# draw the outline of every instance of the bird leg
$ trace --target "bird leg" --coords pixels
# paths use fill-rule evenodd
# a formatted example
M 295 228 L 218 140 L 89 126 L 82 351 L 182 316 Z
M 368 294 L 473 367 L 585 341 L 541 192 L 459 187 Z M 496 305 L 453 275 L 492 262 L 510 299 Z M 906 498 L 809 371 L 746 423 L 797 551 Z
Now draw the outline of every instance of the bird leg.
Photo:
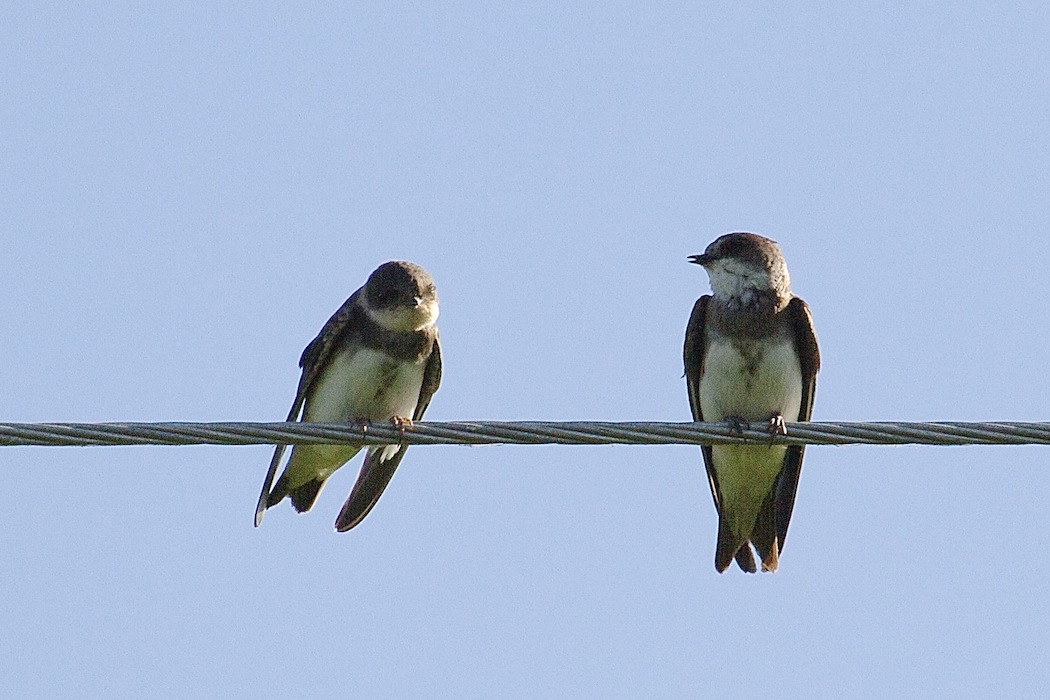
M 413 426 L 413 422 L 409 417 L 393 416 L 388 421 L 396 427 L 401 435 L 403 435 L 407 429 L 411 429 Z
M 745 429 L 750 429 L 750 422 L 746 419 L 739 416 L 727 416 L 724 420 L 732 431 L 738 435 L 742 435 Z
M 347 421 L 348 424 L 361 429 L 362 434 L 366 434 L 370 420 L 364 418 L 354 417 Z
M 776 436 L 787 434 L 786 424 L 782 415 L 778 413 L 772 415 L 768 420 L 766 429 L 770 436 L 770 449 L 775 443 Z

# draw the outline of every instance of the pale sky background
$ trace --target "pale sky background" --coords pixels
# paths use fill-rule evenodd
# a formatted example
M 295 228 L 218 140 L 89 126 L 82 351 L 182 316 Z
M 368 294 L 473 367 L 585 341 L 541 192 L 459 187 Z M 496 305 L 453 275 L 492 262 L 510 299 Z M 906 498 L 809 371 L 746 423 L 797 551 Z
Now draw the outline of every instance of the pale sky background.
M 708 277 L 685 259 L 728 230 L 754 230 L 781 242 L 797 293 L 811 304 L 823 355 L 814 420 L 1050 420 L 1050 231 L 1050 11 L 1045 3 L 788 3 L 414 3 L 288 3 L 7 3 L 0 10 L 0 320 L 0 421 L 281 420 L 294 397 L 299 354 L 329 316 L 385 259 L 412 259 L 433 272 L 441 298 L 445 377 L 428 419 L 689 420 L 680 353 L 687 316 Z M 1049 686 L 1050 448 L 814 447 L 808 451 L 790 536 L 775 576 L 713 571 L 716 517 L 696 447 L 413 447 L 378 506 L 359 529 L 337 536 L 331 526 L 360 464 L 339 471 L 307 516 L 282 503 L 256 531 L 251 518 L 270 447 L 0 448 L 5 500 L 0 512 L 0 696 L 25 698 L 350 697 L 1040 697 Z

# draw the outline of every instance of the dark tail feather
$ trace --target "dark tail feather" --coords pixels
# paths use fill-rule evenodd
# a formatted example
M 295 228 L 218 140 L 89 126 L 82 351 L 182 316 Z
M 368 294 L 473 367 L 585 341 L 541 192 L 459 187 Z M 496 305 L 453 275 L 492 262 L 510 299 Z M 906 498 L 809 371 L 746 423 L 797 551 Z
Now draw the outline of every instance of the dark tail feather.
M 314 504 L 325 481 L 321 479 L 312 480 L 289 491 L 286 478 L 287 472 L 278 479 L 268 497 L 266 504 L 267 509 L 272 507 L 289 495 L 294 508 L 301 513 L 310 510 Z
M 775 483 L 776 501 L 776 517 L 778 541 L 778 549 L 782 552 L 785 545 L 787 531 L 796 497 L 797 487 L 799 480 L 802 461 L 804 453 L 804 445 L 795 445 L 787 448 L 783 467 Z
M 259 527 L 262 521 L 265 510 L 277 501 L 271 502 L 272 495 L 271 490 L 272 483 L 282 456 L 286 448 L 286 445 L 277 445 L 262 486 L 261 492 L 257 504 L 254 520 L 254 526 Z M 289 420 L 293 420 L 290 415 Z
M 757 568 L 749 542 L 745 542 L 736 553 L 735 558 L 739 567 L 746 573 L 756 573 Z
M 742 570 L 749 573 L 755 573 L 757 569 L 748 541 L 735 536 L 730 529 L 725 518 L 720 513 L 718 536 L 715 558 L 715 566 L 718 573 L 723 573 L 735 559 Z
M 388 484 L 407 449 L 407 446 L 401 446 L 393 456 L 384 462 L 380 461 L 383 449 L 369 450 L 357 480 L 335 523 L 337 531 L 346 532 L 360 523 L 368 514 L 380 497 Z
M 272 489 L 266 497 L 266 509 L 270 508 L 276 505 L 288 495 L 286 473 L 280 476 L 274 484 Z
M 302 513 L 310 510 L 314 504 L 324 483 L 324 479 L 314 479 L 296 488 L 289 492 L 292 503 L 297 512 Z
M 776 489 L 773 489 L 766 498 L 758 515 L 751 535 L 751 539 L 762 560 L 762 571 L 773 572 L 777 570 L 778 564 L 779 548 L 776 515 L 775 495 Z

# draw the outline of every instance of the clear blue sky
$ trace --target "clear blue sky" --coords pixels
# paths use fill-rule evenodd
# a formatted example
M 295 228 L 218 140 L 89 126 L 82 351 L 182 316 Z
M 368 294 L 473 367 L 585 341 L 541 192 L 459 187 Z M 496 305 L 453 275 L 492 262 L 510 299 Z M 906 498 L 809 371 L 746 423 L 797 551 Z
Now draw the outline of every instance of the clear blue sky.
M 441 297 L 445 377 L 428 419 L 688 420 L 680 347 L 690 307 L 709 282 L 686 258 L 726 230 L 755 230 L 782 243 L 797 293 L 811 304 L 824 357 L 815 420 L 1049 420 L 1050 14 L 1045 3 L 929 3 L 876 6 L 665 3 L 421 3 L 333 3 L 292 10 L 290 4 L 8 3 L 0 10 L 0 319 L 0 421 L 280 420 L 294 397 L 300 350 L 377 264 L 394 257 L 420 262 L 434 274 Z M 698 450 L 690 447 L 413 447 L 375 512 L 347 536 L 331 528 L 359 464 L 338 473 L 307 516 L 282 505 L 255 531 L 251 515 L 270 453 L 268 447 L 0 448 L 5 496 L 0 513 L 0 694 L 11 697 L 607 697 L 1033 697 L 1047 688 L 1050 450 L 1042 448 L 811 447 L 780 572 L 759 577 L 713 571 L 716 520 Z

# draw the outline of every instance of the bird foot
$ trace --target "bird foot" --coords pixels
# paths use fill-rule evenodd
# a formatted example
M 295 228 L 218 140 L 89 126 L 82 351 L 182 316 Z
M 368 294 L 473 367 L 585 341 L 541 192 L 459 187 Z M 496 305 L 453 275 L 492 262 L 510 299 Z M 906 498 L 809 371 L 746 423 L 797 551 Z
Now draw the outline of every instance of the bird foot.
M 368 419 L 355 417 L 347 421 L 347 423 L 353 426 L 361 429 L 362 435 L 367 433 L 370 422 Z
M 750 423 L 748 420 L 738 416 L 726 416 L 725 421 L 731 430 L 738 435 L 742 435 L 745 429 L 750 429 Z
M 774 414 L 766 422 L 765 428 L 771 438 L 770 445 L 774 444 L 776 436 L 787 434 L 786 424 L 782 415 L 778 414 Z M 751 429 L 751 422 L 739 416 L 727 416 L 724 420 L 732 431 L 738 435 L 742 435 L 746 429 Z
M 766 429 L 770 437 L 769 445 L 770 449 L 774 446 L 777 435 L 778 436 L 787 434 L 786 424 L 782 414 L 775 414 L 768 419 Z
M 767 430 L 771 436 L 783 435 L 787 435 L 786 423 L 782 415 L 778 414 L 775 414 L 769 418 L 767 425 Z
M 391 424 L 392 424 L 398 429 L 399 433 L 403 435 L 407 429 L 411 429 L 413 426 L 413 422 L 410 418 L 398 416 L 394 416 L 389 419 Z

